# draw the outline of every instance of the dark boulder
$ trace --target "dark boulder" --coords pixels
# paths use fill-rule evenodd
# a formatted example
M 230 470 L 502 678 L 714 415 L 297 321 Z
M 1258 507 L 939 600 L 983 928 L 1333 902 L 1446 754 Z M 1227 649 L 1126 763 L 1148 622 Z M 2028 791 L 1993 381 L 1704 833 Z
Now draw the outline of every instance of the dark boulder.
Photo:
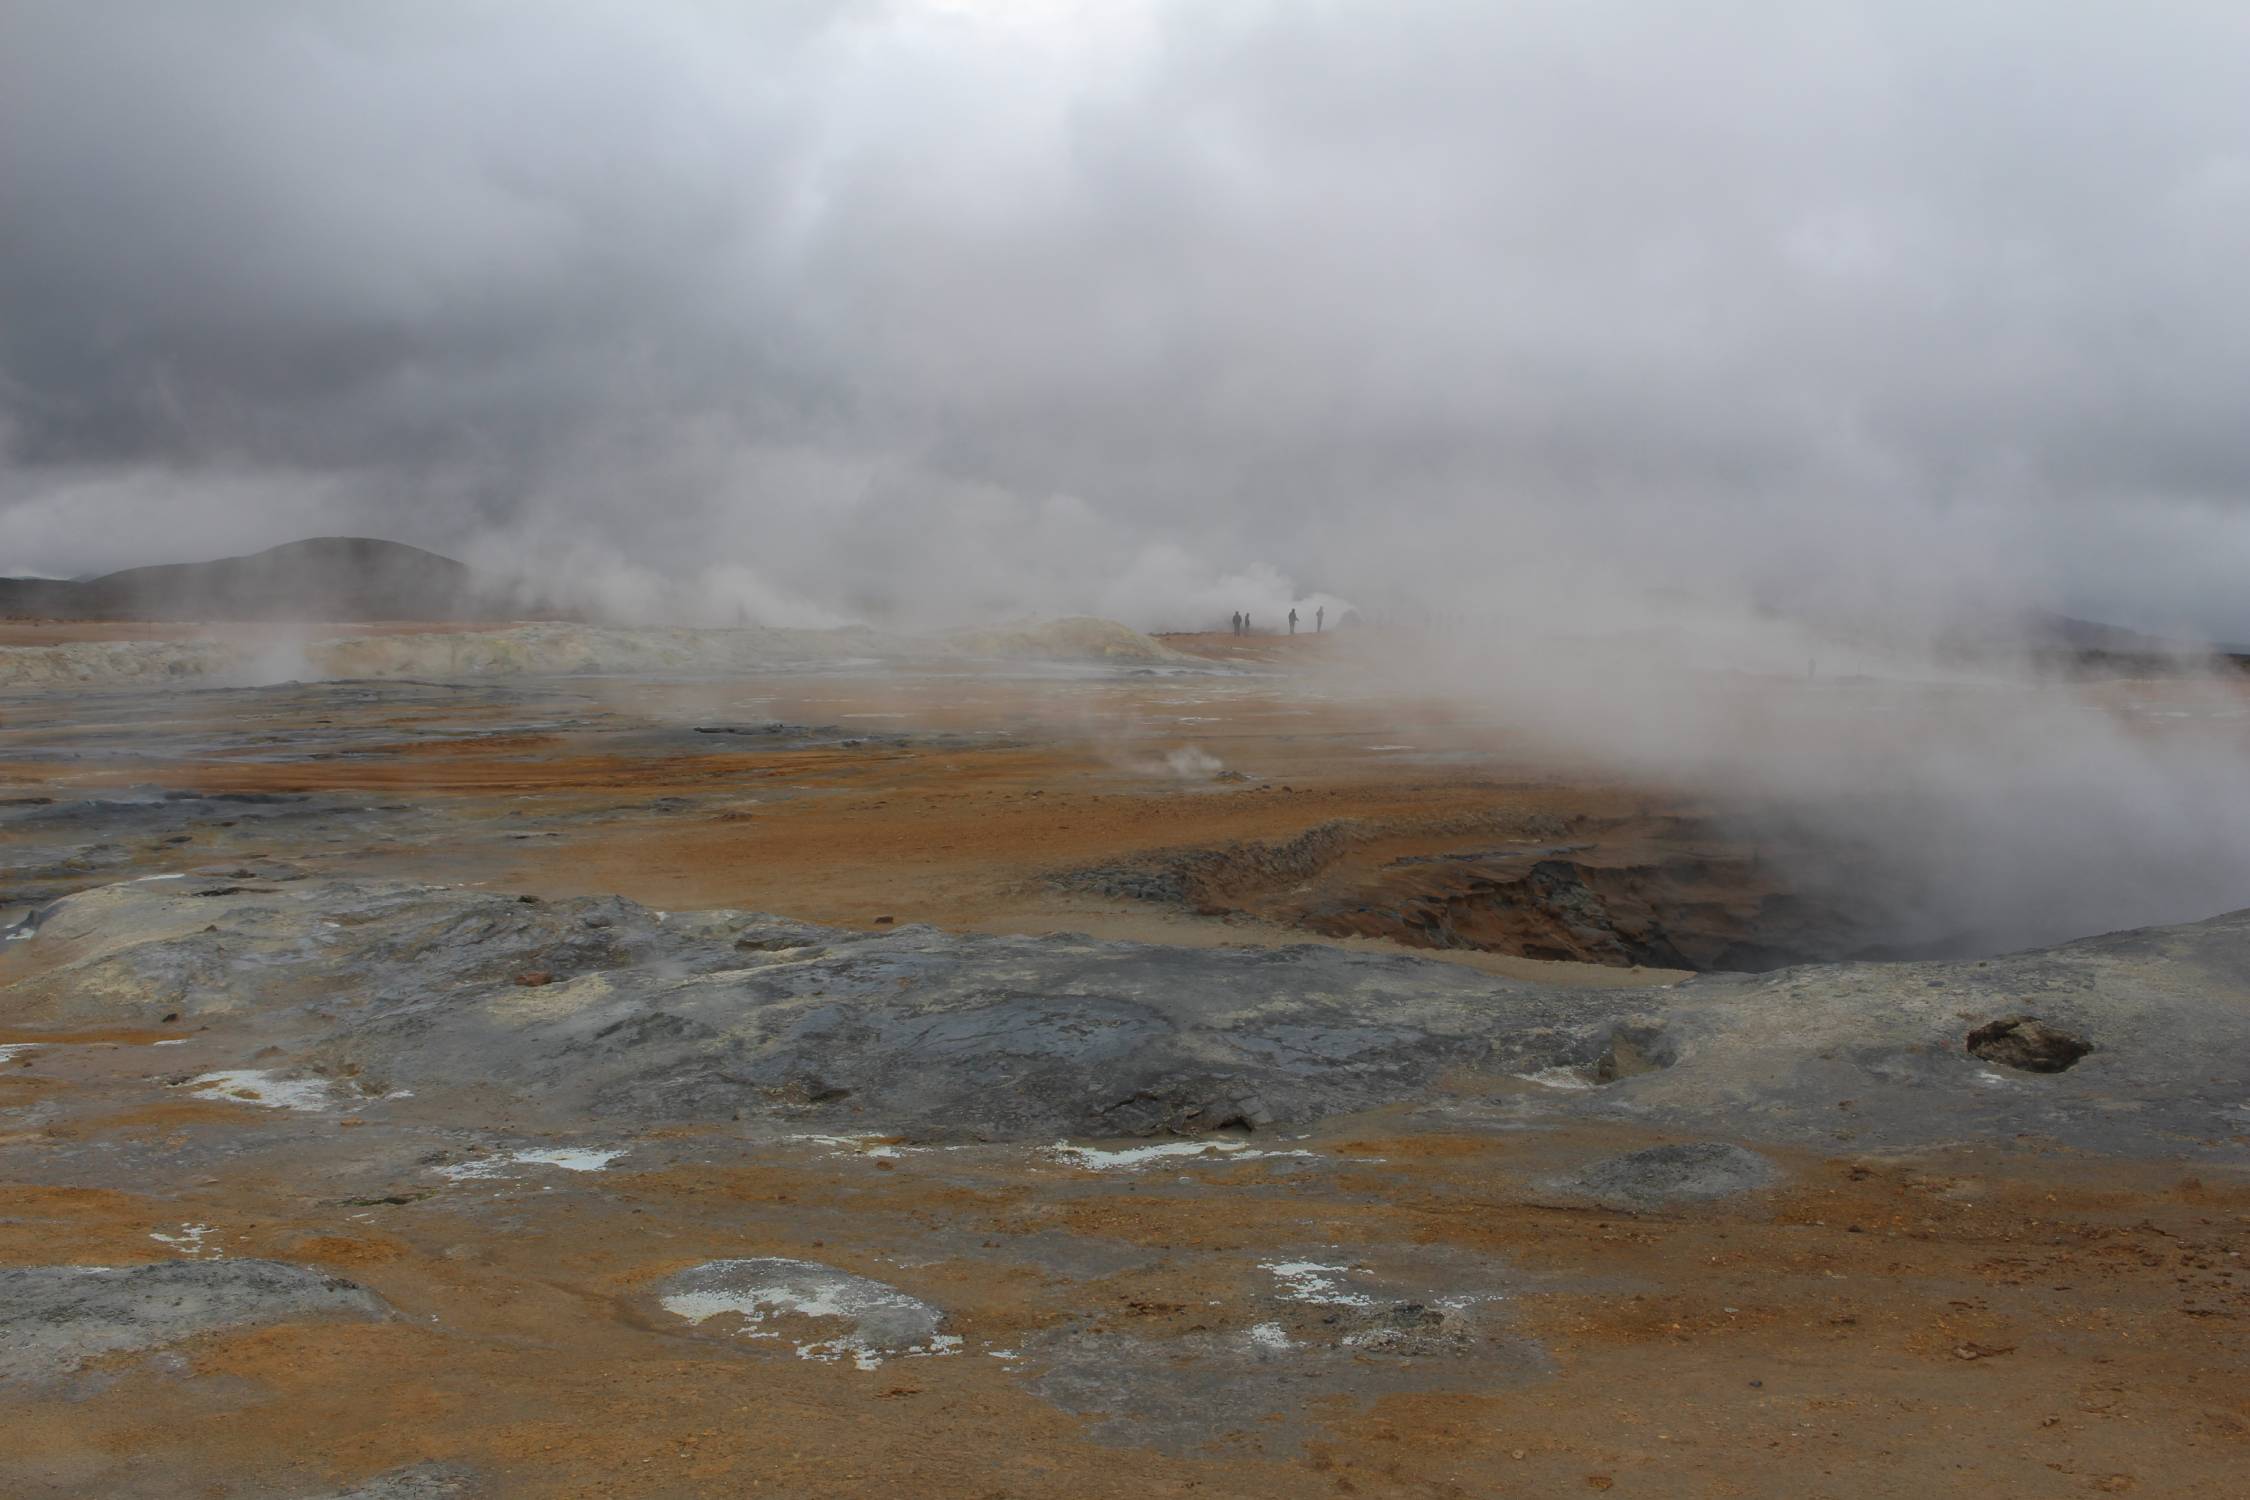
M 2069 1069 L 2094 1049 L 2091 1040 L 2028 1015 L 2014 1015 L 1991 1021 L 1972 1030 L 1966 1038 L 1966 1051 L 1982 1060 L 2030 1072 L 2053 1073 Z

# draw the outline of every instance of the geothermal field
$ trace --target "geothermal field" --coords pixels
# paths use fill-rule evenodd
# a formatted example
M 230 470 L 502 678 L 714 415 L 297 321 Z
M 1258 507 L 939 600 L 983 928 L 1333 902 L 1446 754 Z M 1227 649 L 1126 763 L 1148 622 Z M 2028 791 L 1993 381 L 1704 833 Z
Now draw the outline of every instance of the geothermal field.
M 2250 698 L 2233 666 L 2108 659 L 1701 670 L 1631 643 L 1549 642 L 1525 676 L 1455 630 L 1151 636 L 1090 619 L 945 635 L 459 622 L 371 626 L 53 621 L 10 626 L 0 651 L 0 1490 L 10 1495 L 213 1496 L 1945 1496 L 2240 1493 L 2250 1448 L 2243 1370 L 2250 1299 L 2250 915 L 2212 900 L 2243 875 L 2233 784 Z
M 198 5 L 0 2 L 0 1500 L 2250 1500 L 2250 5 L 1580 0 L 238 0 Z

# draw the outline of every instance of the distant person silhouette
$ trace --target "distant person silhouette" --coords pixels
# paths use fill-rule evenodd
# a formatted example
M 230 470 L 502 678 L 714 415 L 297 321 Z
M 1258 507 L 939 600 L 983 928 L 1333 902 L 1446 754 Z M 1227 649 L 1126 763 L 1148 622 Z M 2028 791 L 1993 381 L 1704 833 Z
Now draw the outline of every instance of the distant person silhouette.
M 1297 612 L 1293 606 L 1289 611 L 1288 618 L 1289 633 L 1292 637 L 1296 632 L 1298 617 Z
M 1232 633 L 1236 636 L 1241 636 L 1243 628 L 1243 616 L 1239 611 L 1232 614 Z
M 1318 606 L 1316 610 L 1316 633 L 1320 633 L 1324 628 L 1325 606 Z

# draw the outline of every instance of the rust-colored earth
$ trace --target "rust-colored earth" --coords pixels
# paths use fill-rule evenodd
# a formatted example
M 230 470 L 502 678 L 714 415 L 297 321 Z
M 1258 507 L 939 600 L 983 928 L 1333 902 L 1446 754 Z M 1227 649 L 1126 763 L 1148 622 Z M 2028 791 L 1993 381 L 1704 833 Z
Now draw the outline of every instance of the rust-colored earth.
M 289 1323 L 200 1336 L 167 1361 L 117 1355 L 112 1379 L 3 1393 L 9 1494 L 284 1495 L 439 1461 L 503 1495 L 1057 1496 L 2219 1496 L 2250 1492 L 2250 1386 L 2244 1380 L 2250 1190 L 2241 1173 L 2085 1158 L 2009 1140 L 1890 1156 L 1779 1150 L 1786 1186 L 1707 1204 L 1624 1211 L 1556 1200 L 1538 1185 L 1559 1163 L 1660 1138 L 1616 1128 L 1464 1134 L 1392 1111 L 1325 1123 L 1306 1144 L 1320 1166 L 1190 1159 L 1142 1173 L 1095 1173 L 1011 1148 L 890 1156 L 815 1144 L 728 1157 L 725 1137 L 692 1139 L 707 1161 L 496 1181 L 419 1181 L 374 1201 L 328 1183 L 358 1124 L 337 1120 L 335 1144 L 172 1179 L 102 1180 L 96 1147 L 143 1160 L 276 1129 L 287 1112 L 165 1090 L 162 1078 L 255 1063 L 252 1023 L 56 1033 L 0 1023 L 0 1043 L 42 1043 L 0 1064 L 0 1265 L 124 1265 L 184 1256 L 270 1257 L 350 1277 L 400 1311 L 382 1323 Z M 365 839 L 310 842 L 245 821 L 132 850 L 101 879 L 278 859 L 308 873 L 453 881 L 542 896 L 616 893 L 660 909 L 745 908 L 853 928 L 916 922 L 996 934 L 1066 932 L 1199 945 L 1332 941 L 1591 987 L 1681 976 L 1567 934 L 1537 905 L 1433 926 L 1421 918 L 1564 847 L 1579 868 L 1620 871 L 1606 897 L 1628 928 L 1650 901 L 1705 911 L 1711 933 L 1750 932 L 1775 876 L 1691 798 L 1558 764 L 1508 727 L 1414 696 L 1326 696 L 1302 670 L 1330 641 L 1219 637 L 1168 644 L 1267 670 L 1264 676 L 790 675 L 723 683 L 570 682 L 367 705 L 278 706 L 267 744 L 243 733 L 241 698 L 12 702 L 0 717 L 0 793 L 66 799 L 139 788 L 334 797 L 411 806 Z M 1538 1359 L 1379 1395 L 1270 1392 L 1274 1415 L 1194 1447 L 1136 1445 L 1033 1393 L 1004 1357 L 895 1361 L 871 1372 L 667 1329 L 648 1302 L 656 1279 L 709 1256 L 784 1256 L 839 1264 L 940 1304 L 976 1346 L 1004 1350 L 1078 1315 L 1153 1336 L 1247 1327 L 1246 1292 L 1268 1247 L 1307 1244 L 1507 1266 L 1506 1323 Z M 1090 1269 L 1064 1274 L 978 1253 L 981 1244 L 1036 1233 L 1086 1247 Z M 773 746 L 695 730 L 772 720 L 839 731 Z M 1179 900 L 1126 893 L 1108 874 L 1173 872 Z M 5 954 L 0 981 L 35 962 Z

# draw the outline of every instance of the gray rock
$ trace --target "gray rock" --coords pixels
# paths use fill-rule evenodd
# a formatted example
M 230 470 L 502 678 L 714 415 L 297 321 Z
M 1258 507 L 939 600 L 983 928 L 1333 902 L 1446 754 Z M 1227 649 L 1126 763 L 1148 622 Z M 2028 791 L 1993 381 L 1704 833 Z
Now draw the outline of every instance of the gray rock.
M 311 1318 L 379 1318 L 387 1312 L 380 1299 L 354 1283 L 305 1268 L 264 1260 L 173 1261 L 121 1269 L 62 1266 L 0 1268 L 0 1382 L 41 1380 L 59 1376 L 100 1355 L 161 1346 L 217 1329 Z
M 1573 1175 L 1548 1182 L 1548 1189 L 1628 1208 L 1653 1207 L 1676 1202 L 1714 1199 L 1770 1187 L 1782 1179 L 1779 1169 L 1765 1157 L 1738 1146 L 1719 1142 L 1688 1142 L 1653 1147 L 1597 1161 Z
M 425 1117 L 455 1102 L 530 1134 L 763 1119 L 795 1128 L 940 1139 L 1030 1140 L 1289 1128 L 1368 1108 L 1420 1101 L 1461 1124 L 1517 1124 L 1528 1114 L 1574 1114 L 1681 1132 L 1868 1149 L 2031 1134 L 2096 1151 L 2227 1154 L 2241 1129 L 2250 1069 L 2250 912 L 1977 963 L 1831 964 L 1628 990 L 1575 990 L 1505 979 L 1451 963 L 1309 945 L 1277 949 L 1186 949 L 1058 936 L 965 936 L 912 925 L 859 934 L 740 912 L 656 913 L 617 898 L 540 901 L 475 890 L 311 879 L 205 899 L 172 882 L 111 885 L 60 900 L 10 956 L 26 977 L 0 989 L 0 1010 L 20 1028 L 256 1015 L 258 1067 L 353 1080 L 358 1109 L 403 1090 Z M 2000 1080 L 1960 1049 L 1959 1010 L 2035 993 L 2051 1027 L 2134 1036 L 2137 1045 L 2038 1084 Z M 1440 1079 L 1511 1076 L 1557 1087 L 1439 1091 Z

